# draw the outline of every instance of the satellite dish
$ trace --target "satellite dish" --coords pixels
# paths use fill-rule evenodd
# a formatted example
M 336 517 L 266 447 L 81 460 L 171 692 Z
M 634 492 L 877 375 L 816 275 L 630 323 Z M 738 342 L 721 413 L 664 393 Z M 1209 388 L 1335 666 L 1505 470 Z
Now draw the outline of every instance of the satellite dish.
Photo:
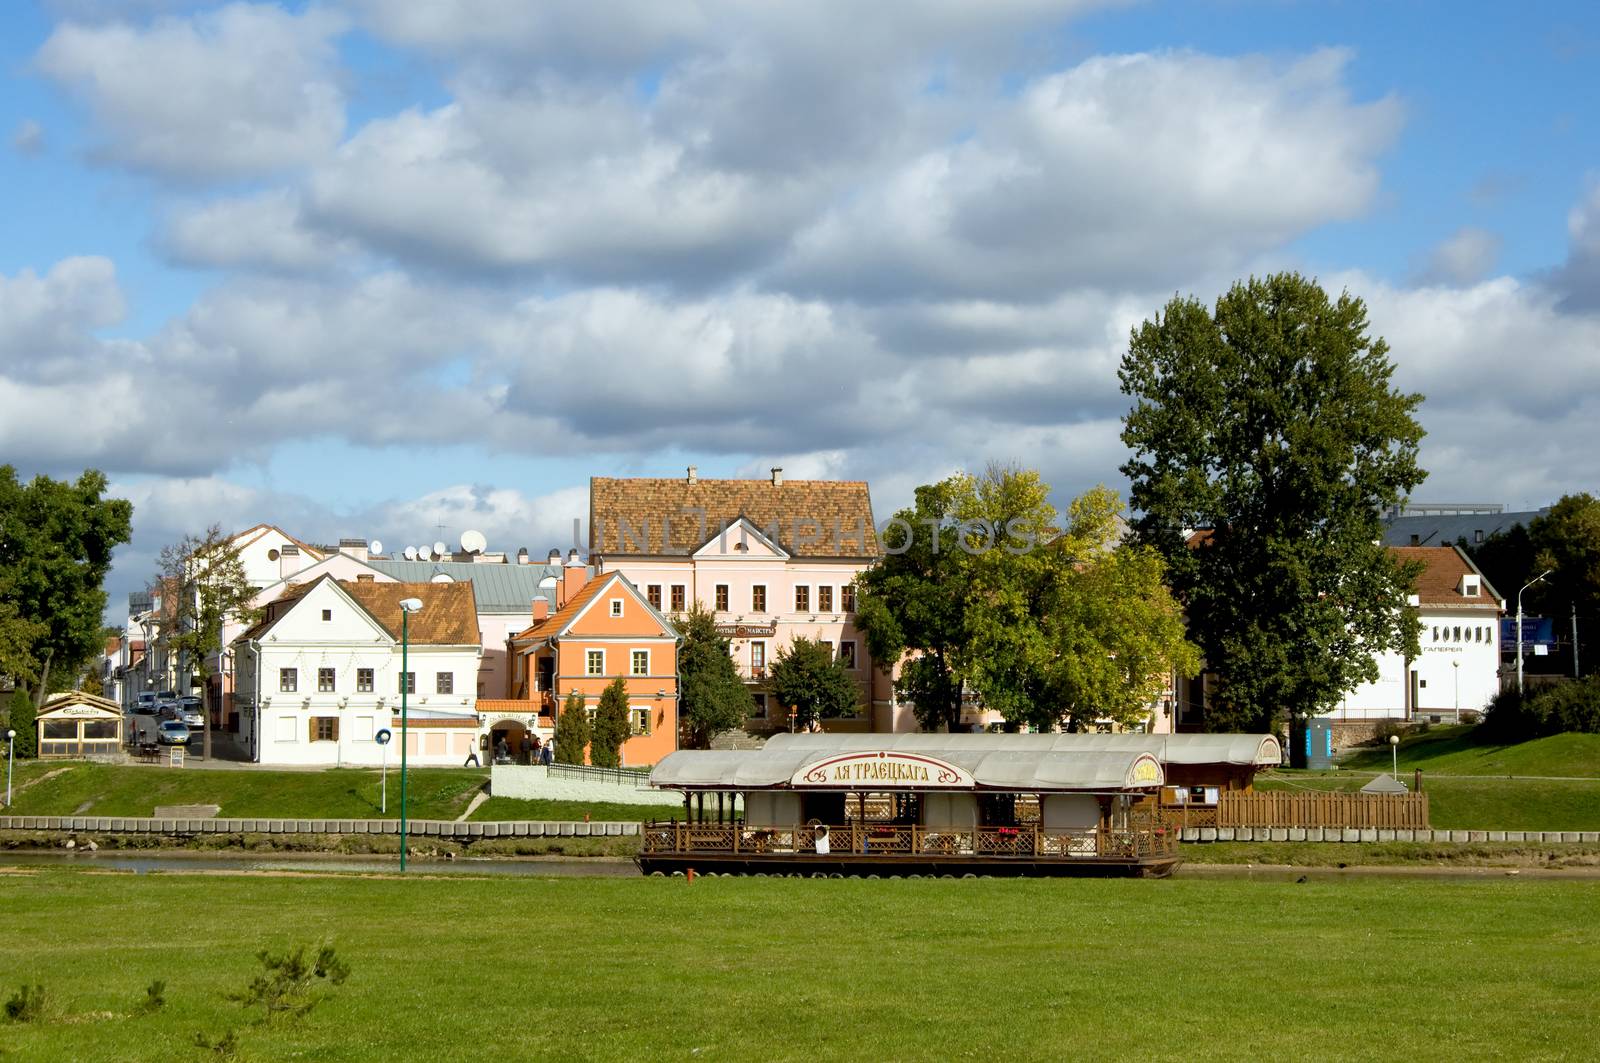
M 374 539 L 369 542 L 369 554 L 374 555 L 382 553 L 382 544 L 380 540 Z
M 442 558 L 446 553 L 446 544 L 442 541 L 438 541 L 433 544 L 433 553 L 436 558 Z
M 486 549 L 487 541 L 483 533 L 476 530 L 469 530 L 462 533 L 460 540 L 460 545 L 463 552 L 471 554 L 481 553 Z
M 413 546 L 406 546 L 403 551 L 403 555 L 406 560 L 413 561 L 417 559 L 417 549 Z
M 430 582 L 435 583 L 453 583 L 455 579 L 447 573 L 440 572 L 435 574 L 431 577 Z

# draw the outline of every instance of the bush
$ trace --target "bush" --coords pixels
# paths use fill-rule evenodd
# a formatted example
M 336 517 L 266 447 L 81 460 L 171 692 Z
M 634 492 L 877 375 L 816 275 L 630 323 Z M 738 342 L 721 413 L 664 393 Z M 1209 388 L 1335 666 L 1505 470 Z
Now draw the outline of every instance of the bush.
M 48 998 L 44 985 L 31 985 L 24 983 L 15 994 L 4 1003 L 4 1013 L 7 1020 L 16 1023 L 27 1023 L 39 1021 L 45 1017 L 48 1007 Z
M 10 701 L 8 716 L 8 727 L 18 732 L 14 741 L 14 755 L 18 758 L 31 758 L 37 755 L 37 729 L 35 721 L 36 715 L 32 697 L 28 692 L 19 687 L 13 691 Z M 4 739 L 3 729 L 0 729 L 0 739 Z
M 1569 681 L 1531 693 L 1520 695 L 1514 690 L 1501 691 L 1490 703 L 1481 728 L 1488 736 L 1503 742 L 1515 742 L 1565 732 L 1600 733 L 1600 676 L 1592 676 L 1585 679 Z

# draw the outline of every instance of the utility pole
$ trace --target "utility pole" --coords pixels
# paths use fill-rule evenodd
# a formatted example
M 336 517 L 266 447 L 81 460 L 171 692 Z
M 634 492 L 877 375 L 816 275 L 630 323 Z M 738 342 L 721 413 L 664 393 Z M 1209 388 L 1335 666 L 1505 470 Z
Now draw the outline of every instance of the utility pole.
M 1517 684 L 1517 691 L 1519 699 L 1523 693 L 1523 645 L 1524 641 L 1523 620 L 1522 593 L 1527 589 L 1535 584 L 1544 580 L 1553 570 L 1547 570 L 1520 588 L 1517 595 L 1516 633 L 1517 639 L 1516 666 Z
M 1575 679 L 1580 678 L 1578 632 L 1576 609 L 1575 601 L 1571 608 L 1572 649 L 1573 661 L 1573 675 Z

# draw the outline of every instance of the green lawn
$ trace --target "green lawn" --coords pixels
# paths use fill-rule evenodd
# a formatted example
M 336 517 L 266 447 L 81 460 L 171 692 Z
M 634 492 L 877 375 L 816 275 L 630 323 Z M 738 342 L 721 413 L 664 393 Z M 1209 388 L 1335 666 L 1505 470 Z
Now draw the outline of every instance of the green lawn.
M 1473 728 L 1447 727 L 1405 737 L 1398 748 L 1400 772 L 1407 773 L 1420 767 L 1424 772 L 1462 775 L 1572 777 L 1600 778 L 1600 734 L 1567 733 L 1510 745 L 1479 742 Z M 1348 770 L 1386 772 L 1392 767 L 1389 748 L 1374 748 L 1356 753 L 1341 764 Z
M 1600 910 L 1600 883 L 1585 881 L 1331 881 L 1170 880 L 997 880 L 509 879 L 112 875 L 60 871 L 6 877 L 7 936 L 0 939 L 4 996 L 24 981 L 44 985 L 57 1010 L 49 1023 L 0 1025 L 7 1060 L 201 1060 L 192 1034 L 237 1031 L 242 1060 L 532 1059 L 856 1060 L 1047 1059 L 1564 1059 L 1593 1050 L 1600 979 L 1600 922 L 1576 915 Z M 326 938 L 353 969 L 349 980 L 306 1018 L 261 1025 L 221 996 L 253 977 L 256 951 Z M 150 1015 L 129 1014 L 151 980 L 165 979 L 167 1007 Z M 135 916 L 160 911 L 183 912 L 178 921 Z
M 1424 789 L 1429 795 L 1430 825 L 1436 829 L 1600 831 L 1600 780 L 1559 780 L 1431 775 L 1424 773 Z M 1281 771 L 1258 777 L 1254 785 L 1260 790 L 1319 790 L 1353 792 L 1372 780 L 1371 773 Z M 1402 777 L 1410 786 L 1411 778 L 1402 770 Z
M 150 816 L 157 805 L 217 804 L 223 817 L 380 818 L 380 772 L 366 769 L 337 769 L 307 772 L 107 765 L 81 762 L 44 762 L 29 764 L 16 780 L 15 805 L 9 815 L 65 815 Z M 486 771 L 428 768 L 408 771 L 409 813 L 417 819 L 455 819 L 487 779 Z M 398 817 L 399 772 L 388 772 L 388 816 Z M 51 778 L 43 776 L 66 768 Z

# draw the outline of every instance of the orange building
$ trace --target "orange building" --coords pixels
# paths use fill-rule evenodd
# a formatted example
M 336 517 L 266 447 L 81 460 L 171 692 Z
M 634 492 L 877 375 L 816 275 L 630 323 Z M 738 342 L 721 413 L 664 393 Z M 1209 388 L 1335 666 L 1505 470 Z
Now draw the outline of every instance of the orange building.
M 561 708 L 573 692 L 582 696 L 592 719 L 605 688 L 620 677 L 627 687 L 632 733 L 621 749 L 624 766 L 653 765 L 676 749 L 679 723 L 676 654 L 678 635 L 671 622 L 648 602 L 640 590 L 618 572 L 593 577 L 574 554 L 557 582 L 554 613 L 542 597 L 532 603 L 534 624 L 507 640 L 513 689 L 518 699 L 535 703 L 546 711 Z

